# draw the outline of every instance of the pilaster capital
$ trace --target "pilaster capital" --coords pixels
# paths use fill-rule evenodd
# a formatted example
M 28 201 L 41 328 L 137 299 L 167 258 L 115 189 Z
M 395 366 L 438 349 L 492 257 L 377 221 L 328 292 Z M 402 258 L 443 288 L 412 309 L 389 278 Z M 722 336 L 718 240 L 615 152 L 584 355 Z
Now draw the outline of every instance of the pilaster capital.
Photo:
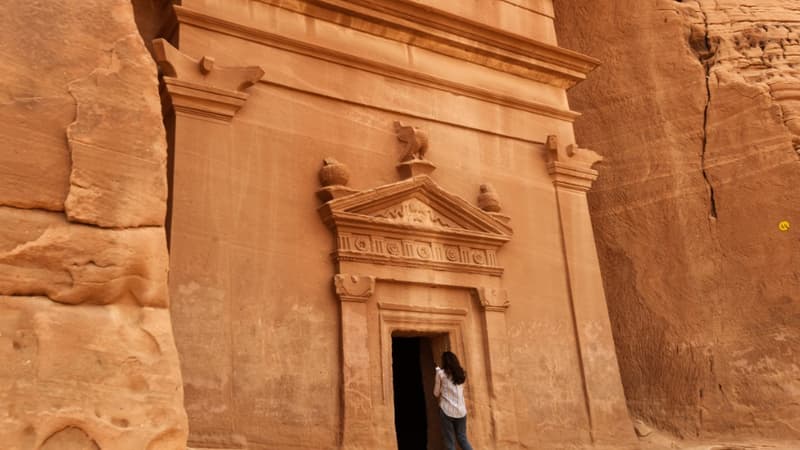
M 492 311 L 505 312 L 510 305 L 510 299 L 509 301 L 507 290 L 502 288 L 477 287 L 476 289 L 477 297 L 485 311 Z
M 334 277 L 334 286 L 337 295 L 342 302 L 365 302 L 373 295 L 375 284 L 375 277 L 367 276 L 344 274 L 336 274 Z
M 153 44 L 153 54 L 162 71 L 164 82 L 176 112 L 211 118 L 228 122 L 244 104 L 248 97 L 244 90 L 250 87 L 265 74 L 259 66 L 235 67 L 216 66 L 214 58 L 207 56 L 196 59 L 184 54 L 163 39 L 154 39 Z
M 545 145 L 547 156 L 547 168 L 556 186 L 583 192 L 587 191 L 591 188 L 593 181 L 597 179 L 598 172 L 591 167 L 602 160 L 602 156 L 591 150 L 577 147 L 574 143 L 565 148 L 560 146 L 556 135 L 549 135 Z

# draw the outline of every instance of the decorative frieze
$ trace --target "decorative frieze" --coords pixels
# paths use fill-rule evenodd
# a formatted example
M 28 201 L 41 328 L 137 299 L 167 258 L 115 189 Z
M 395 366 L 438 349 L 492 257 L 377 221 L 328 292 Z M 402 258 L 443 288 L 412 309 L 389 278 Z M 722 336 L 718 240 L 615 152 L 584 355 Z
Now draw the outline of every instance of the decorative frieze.
M 430 240 L 410 239 L 404 239 L 389 235 L 373 234 L 361 234 L 346 232 L 340 232 L 338 236 L 338 245 L 334 255 L 337 260 L 360 261 L 381 264 L 391 264 L 409 266 L 418 265 L 447 270 L 496 275 L 502 274 L 503 270 L 498 264 L 495 249 L 444 243 Z

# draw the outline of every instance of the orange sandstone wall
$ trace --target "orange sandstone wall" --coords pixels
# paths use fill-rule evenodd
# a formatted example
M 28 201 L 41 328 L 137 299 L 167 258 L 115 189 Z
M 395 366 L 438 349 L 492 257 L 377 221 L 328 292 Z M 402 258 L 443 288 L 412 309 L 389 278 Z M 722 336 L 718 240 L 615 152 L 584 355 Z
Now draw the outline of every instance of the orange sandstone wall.
M 184 448 L 187 430 L 178 357 L 171 330 L 167 284 L 168 261 L 164 228 L 166 197 L 166 146 L 155 66 L 138 33 L 130 0 L 5 2 L 0 24 L 4 69 L 0 75 L 0 315 L 0 444 L 6 450 L 92 448 L 131 450 Z
M 467 344 L 476 350 L 464 356 L 473 384 L 471 437 L 478 448 L 494 448 L 493 407 L 514 410 L 515 445 L 547 449 L 591 447 L 592 423 L 586 402 L 589 395 L 601 417 L 594 417 L 606 442 L 630 443 L 631 428 L 624 406 L 601 292 L 593 292 L 582 331 L 592 336 L 587 356 L 603 362 L 603 373 L 589 375 L 601 389 L 585 392 L 555 193 L 542 146 L 548 134 L 558 135 L 563 146 L 574 142 L 570 114 L 542 112 L 567 110 L 565 89 L 487 68 L 480 54 L 461 54 L 455 57 L 406 43 L 390 28 L 319 10 L 301 15 L 308 2 L 184 0 L 178 10 L 180 51 L 194 58 L 213 57 L 218 67 L 260 66 L 266 72 L 260 82 L 244 90 L 250 97 L 229 123 L 184 109 L 176 118 L 174 189 L 171 230 L 171 289 L 174 324 L 184 377 L 192 446 L 262 449 L 291 448 L 320 450 L 339 448 L 343 426 L 343 392 L 357 387 L 343 385 L 340 301 L 332 291 L 334 238 L 317 213 L 318 171 L 325 157 L 332 156 L 349 167 L 352 188 L 361 190 L 399 181 L 395 167 L 402 155 L 392 123 L 396 120 L 425 129 L 430 137 L 429 159 L 439 166 L 432 179 L 448 190 L 474 204 L 480 183 L 493 183 L 514 229 L 514 237 L 497 255 L 506 270 L 502 281 L 511 301 L 507 316 L 510 358 L 511 378 L 499 381 L 513 386 L 516 395 L 510 404 L 495 404 L 487 389 L 481 306 L 468 290 L 393 283 L 389 274 L 379 281 L 366 309 L 371 318 L 379 316 L 376 300 L 464 308 L 469 318 Z M 550 1 L 493 1 L 495 15 L 461 1 L 418 3 L 546 41 L 554 41 Z M 381 372 L 374 368 L 366 392 L 359 391 L 373 407 L 382 449 L 396 448 L 391 427 L 391 396 L 383 398 Z M 380 357 L 378 321 L 370 321 L 364 356 L 377 365 Z M 578 207 L 570 218 L 588 221 L 588 213 Z M 538 112 L 522 106 L 526 102 L 544 105 Z M 465 95 L 459 84 L 483 91 Z M 445 277 L 431 272 L 430 281 Z
M 632 414 L 662 428 L 687 436 L 748 435 L 800 438 L 800 368 L 798 364 L 800 340 L 800 182 L 798 107 L 800 88 L 800 7 L 794 2 L 619 0 L 611 2 L 559 0 L 555 2 L 560 45 L 600 58 L 604 64 L 570 92 L 570 105 L 585 114 L 575 123 L 578 141 L 605 156 L 600 178 L 589 199 L 624 386 Z M 794 227 L 782 233 L 777 225 L 786 219 Z

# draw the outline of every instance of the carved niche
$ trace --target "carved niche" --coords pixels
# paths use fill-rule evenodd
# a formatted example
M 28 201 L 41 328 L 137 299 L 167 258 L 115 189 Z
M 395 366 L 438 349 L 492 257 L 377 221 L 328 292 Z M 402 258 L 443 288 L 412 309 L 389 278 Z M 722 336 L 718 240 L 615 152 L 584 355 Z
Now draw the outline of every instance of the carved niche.
M 512 229 L 502 220 L 459 197 L 447 192 L 426 175 L 418 175 L 402 181 L 332 199 L 319 208 L 323 220 L 336 234 L 336 248 L 332 254 L 336 261 L 352 261 L 409 267 L 419 267 L 457 272 L 478 273 L 499 276 L 504 272 L 497 259 L 497 250 L 511 238 Z

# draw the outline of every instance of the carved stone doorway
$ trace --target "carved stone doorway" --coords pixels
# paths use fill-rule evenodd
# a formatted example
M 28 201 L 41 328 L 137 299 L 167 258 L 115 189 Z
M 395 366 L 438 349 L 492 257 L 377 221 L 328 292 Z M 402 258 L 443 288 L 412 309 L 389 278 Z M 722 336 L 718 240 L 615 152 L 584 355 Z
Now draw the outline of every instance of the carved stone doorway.
M 511 383 L 505 313 L 510 304 L 502 282 L 503 269 L 498 259 L 498 251 L 513 236 L 508 217 L 499 212 L 499 205 L 486 201 L 493 195 L 490 187 L 482 186 L 478 200 L 485 210 L 440 187 L 429 175 L 436 166 L 418 156 L 397 165 L 405 179 L 360 192 L 347 186 L 349 175 L 345 166 L 332 158 L 326 158 L 319 177 L 323 187 L 316 193 L 324 203 L 318 210 L 322 219 L 334 233 L 335 291 L 341 302 L 343 416 L 341 449 L 346 450 L 372 450 L 376 448 L 438 450 L 442 443 L 437 406 L 432 394 L 434 369 L 443 350 L 452 349 L 474 375 L 464 397 L 472 411 L 473 437 L 480 448 L 513 449 L 518 441 L 513 387 Z M 405 362 L 394 361 L 394 350 L 400 346 L 413 346 Z M 396 390 L 393 377 L 410 378 L 410 387 Z M 399 407 L 408 397 L 412 397 L 411 414 Z M 411 366 L 409 375 L 392 364 Z M 415 424 L 414 416 L 425 416 Z
M 392 371 L 395 424 L 398 450 L 443 450 L 443 444 L 440 423 L 438 401 L 433 395 L 435 376 L 435 367 L 440 364 L 440 356 L 443 350 L 449 349 L 449 336 L 445 334 L 422 335 L 409 332 L 395 332 L 392 337 Z

